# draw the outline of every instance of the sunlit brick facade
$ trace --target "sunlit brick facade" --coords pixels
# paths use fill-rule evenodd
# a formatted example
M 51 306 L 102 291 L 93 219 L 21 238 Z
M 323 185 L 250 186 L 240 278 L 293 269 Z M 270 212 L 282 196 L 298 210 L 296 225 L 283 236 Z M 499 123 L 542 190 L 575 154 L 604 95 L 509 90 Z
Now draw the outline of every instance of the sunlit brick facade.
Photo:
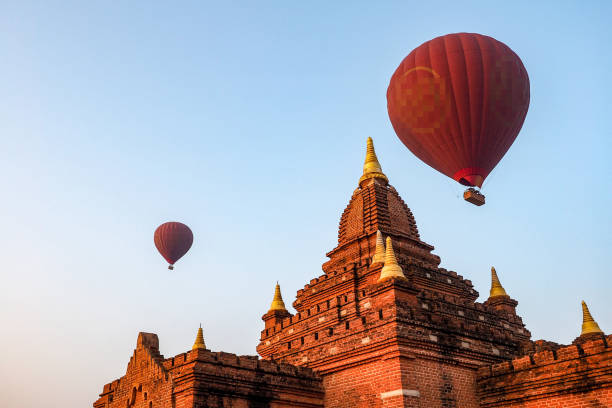
M 383 174 L 369 139 L 364 172 L 340 220 L 337 246 L 328 253 L 329 260 L 323 264 L 323 274 L 313 279 L 298 292 L 293 305 L 297 312 L 294 316 L 286 310 L 278 292 L 270 310 L 263 316 L 264 326 L 257 349 L 262 358 L 216 353 L 201 348 L 167 359 L 159 355 L 157 336 L 141 333 L 125 376 L 105 386 L 94 408 L 135 407 L 193 408 L 248 407 L 318 407 L 341 408 L 364 407 L 466 407 L 612 407 L 611 337 L 596 331 L 580 337 L 570 347 L 542 341 L 533 342 L 516 310 L 517 302 L 506 294 L 493 271 L 493 287 L 490 298 L 483 303 L 476 302 L 478 295 L 470 281 L 452 271 L 439 267 L 440 258 L 432 253 L 434 247 L 421 240 L 413 214 Z M 392 253 L 404 275 L 381 280 L 381 271 L 387 262 L 372 262 L 376 252 L 378 231 L 392 242 Z

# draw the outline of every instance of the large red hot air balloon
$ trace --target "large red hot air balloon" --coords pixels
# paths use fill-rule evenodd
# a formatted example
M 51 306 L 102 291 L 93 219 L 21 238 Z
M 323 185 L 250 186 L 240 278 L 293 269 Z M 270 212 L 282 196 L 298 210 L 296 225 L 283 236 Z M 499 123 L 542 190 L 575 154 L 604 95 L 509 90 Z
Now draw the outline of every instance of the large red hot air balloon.
M 193 234 L 189 227 L 179 222 L 166 222 L 158 227 L 154 234 L 154 243 L 160 253 L 166 260 L 169 264 L 168 269 L 173 269 L 174 263 L 180 259 L 190 248 L 193 242 Z
M 482 183 L 507 151 L 520 131 L 529 107 L 530 92 L 528 75 L 520 59 L 508 46 L 488 36 L 469 33 L 457 33 L 439 37 L 425 43 L 413 50 L 401 63 L 391 78 L 387 92 L 388 113 L 395 131 L 399 138 L 416 156 L 435 169 L 464 185 L 482 187 Z

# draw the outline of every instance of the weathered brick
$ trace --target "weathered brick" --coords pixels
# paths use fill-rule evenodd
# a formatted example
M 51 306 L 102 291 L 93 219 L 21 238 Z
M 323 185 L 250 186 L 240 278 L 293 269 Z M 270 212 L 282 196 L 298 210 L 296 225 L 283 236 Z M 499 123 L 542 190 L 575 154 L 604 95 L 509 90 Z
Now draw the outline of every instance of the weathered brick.
M 479 304 L 471 281 L 451 270 L 439 267 L 441 259 L 431 251 L 435 248 L 421 240 L 413 214 L 393 187 L 383 177 L 362 179 L 341 216 L 338 232 L 338 245 L 327 254 L 329 260 L 323 264 L 323 275 L 311 279 L 297 294 L 294 304 L 297 314 L 276 310 L 266 313 L 257 351 L 263 358 L 198 349 L 166 359 L 160 355 L 157 335 L 141 333 L 124 376 L 104 386 L 94 408 L 195 408 L 246 407 L 269 408 L 293 407 L 364 408 L 377 407 L 464 408 L 497 407 L 547 408 L 612 406 L 611 336 L 596 338 L 581 337 L 569 348 L 545 341 L 530 342 L 530 334 L 516 313 L 517 302 L 507 296 L 495 297 Z M 392 238 L 395 255 L 407 279 L 391 279 L 378 283 L 383 264 L 372 264 L 377 230 Z

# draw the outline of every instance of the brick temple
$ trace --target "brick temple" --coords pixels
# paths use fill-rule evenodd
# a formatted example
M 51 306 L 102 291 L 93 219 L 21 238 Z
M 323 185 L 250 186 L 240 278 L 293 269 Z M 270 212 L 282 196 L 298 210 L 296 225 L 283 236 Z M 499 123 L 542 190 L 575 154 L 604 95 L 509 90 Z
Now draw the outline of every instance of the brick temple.
M 260 356 L 243 356 L 207 350 L 200 327 L 192 350 L 170 358 L 161 355 L 157 335 L 141 332 L 124 376 L 104 386 L 93 408 L 211 408 L 318 407 L 335 408 L 368 407 L 470 408 L 483 407 L 612 407 L 612 335 L 606 336 L 592 317 L 584 301 L 582 333 L 569 346 L 541 340 L 533 341 L 516 310 L 517 302 L 506 293 L 493 267 L 490 297 L 483 303 L 475 302 L 479 295 L 470 281 L 457 273 L 440 267 L 440 258 L 432 252 L 435 247 L 421 240 L 413 214 L 383 172 L 374 150 L 372 139 L 368 139 L 363 173 L 340 220 L 337 246 L 327 253 L 329 260 L 322 265 L 323 274 L 313 279 L 298 291 L 293 305 L 297 313 L 292 315 L 286 308 L 277 284 L 270 309 L 263 316 L 264 325 L 257 349 Z

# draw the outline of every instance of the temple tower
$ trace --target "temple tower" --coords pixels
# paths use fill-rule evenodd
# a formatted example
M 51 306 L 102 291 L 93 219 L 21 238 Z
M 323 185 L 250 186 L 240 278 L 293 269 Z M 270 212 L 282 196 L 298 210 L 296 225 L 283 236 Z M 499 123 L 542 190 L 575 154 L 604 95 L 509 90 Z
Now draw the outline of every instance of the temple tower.
M 123 376 L 105 385 L 93 408 L 215 408 L 238 407 L 265 408 L 345 408 L 398 407 L 443 408 L 571 407 L 582 408 L 612 406 L 612 335 L 605 335 L 583 301 L 582 330 L 571 346 L 564 346 L 544 340 L 532 341 L 516 311 L 517 303 L 504 288 L 495 268 L 491 268 L 491 286 L 488 299 L 483 303 L 476 302 L 478 295 L 470 281 L 455 273 L 439 267 L 440 259 L 432 253 L 433 247 L 421 240 L 412 213 L 389 182 L 377 158 L 372 141 L 368 139 L 363 173 L 340 222 L 337 246 L 328 253 L 329 260 L 323 264 L 323 273 L 299 290 L 293 305 L 298 312 L 294 315 L 287 310 L 278 282 L 269 308 L 262 318 L 265 323 L 257 350 L 264 359 L 208 350 L 201 325 L 191 349 L 169 358 L 160 354 L 158 336 L 152 333 L 141 333 Z
M 262 357 L 314 368 L 323 378 L 326 407 L 479 407 L 475 380 L 477 366 L 504 361 L 518 355 L 523 344 L 529 341 L 530 335 L 515 312 L 516 302 L 508 296 L 500 285 L 485 304 L 475 302 L 478 296 L 471 282 L 454 272 L 439 267 L 440 258 L 432 252 L 434 247 L 422 241 L 412 213 L 384 174 L 375 152 L 372 139 L 368 138 L 363 173 L 340 220 L 337 246 L 326 254 L 330 259 L 322 265 L 323 275 L 313 279 L 299 291 L 293 304 L 298 314 L 292 315 L 285 309 L 268 311 L 263 317 L 265 324 L 257 350 Z

